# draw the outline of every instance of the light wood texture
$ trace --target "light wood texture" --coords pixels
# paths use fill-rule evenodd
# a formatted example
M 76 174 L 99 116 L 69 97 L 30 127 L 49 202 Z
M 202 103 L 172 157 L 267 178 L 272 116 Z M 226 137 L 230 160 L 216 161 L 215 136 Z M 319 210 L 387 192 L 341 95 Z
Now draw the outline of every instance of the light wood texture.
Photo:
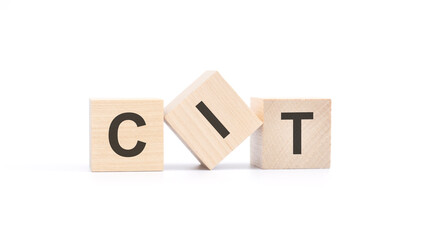
M 216 71 L 207 71 L 170 103 L 165 109 L 165 121 L 196 157 L 200 162 L 210 169 L 212 169 L 245 139 L 259 127 L 262 123 L 231 87 Z M 202 101 L 230 133 L 224 139 L 196 106 Z
M 91 151 L 90 155 L 92 171 L 158 171 L 163 170 L 163 100 L 155 99 L 113 100 L 98 99 L 100 100 L 90 100 L 90 117 L 91 125 L 90 129 L 91 135 Z M 144 119 L 146 125 L 138 127 L 134 121 L 128 120 L 124 121 L 119 125 L 118 132 L 118 139 L 120 146 L 125 149 L 133 149 L 138 141 L 145 142 L 145 147 L 139 155 L 131 157 L 123 157 L 114 152 L 110 145 L 109 136 L 109 129 L 112 121 L 119 115 L 127 112 L 136 113 Z
M 251 98 L 251 107 L 258 117 L 263 120 L 263 126 L 256 131 L 251 137 L 251 164 L 263 169 L 281 169 L 304 168 L 330 168 L 331 136 L 331 99 L 271 99 Z M 282 120 L 280 114 L 284 112 L 313 112 L 313 119 L 306 119 L 301 121 L 301 154 L 294 154 L 293 143 L 293 120 Z

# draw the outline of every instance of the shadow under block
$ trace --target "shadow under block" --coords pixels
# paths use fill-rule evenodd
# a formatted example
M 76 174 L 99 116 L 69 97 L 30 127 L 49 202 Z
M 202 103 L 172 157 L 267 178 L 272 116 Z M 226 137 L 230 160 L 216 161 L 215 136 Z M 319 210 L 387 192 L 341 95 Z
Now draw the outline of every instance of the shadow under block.
M 127 100 L 100 100 L 90 100 L 90 117 L 91 125 L 90 129 L 91 135 L 91 151 L 90 155 L 92 171 L 159 171 L 163 169 L 163 101 L 155 99 Z
M 215 71 L 207 71 L 201 76 L 170 103 L 165 109 L 165 121 L 201 163 L 209 169 L 213 169 L 218 163 L 258 128 L 262 123 L 225 80 Z
M 251 165 L 264 169 L 282 169 L 305 168 L 330 168 L 331 136 L 331 99 L 269 99 L 251 98 L 251 108 L 263 122 L 263 126 L 256 131 L 251 137 Z

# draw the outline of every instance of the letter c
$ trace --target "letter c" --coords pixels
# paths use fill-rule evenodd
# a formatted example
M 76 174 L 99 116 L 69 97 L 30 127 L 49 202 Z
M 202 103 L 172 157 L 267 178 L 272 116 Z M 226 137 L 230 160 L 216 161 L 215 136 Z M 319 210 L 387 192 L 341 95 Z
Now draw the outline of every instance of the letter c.
M 128 113 L 123 113 L 119 115 L 114 118 L 110 125 L 109 132 L 109 142 L 111 147 L 115 153 L 123 157 L 133 157 L 138 155 L 144 150 L 146 143 L 144 142 L 138 141 L 135 147 L 131 149 L 125 149 L 120 146 L 118 139 L 118 129 L 121 123 L 126 120 L 131 120 L 136 123 L 137 127 L 146 125 L 144 119 L 139 115 L 135 113 L 127 112 Z

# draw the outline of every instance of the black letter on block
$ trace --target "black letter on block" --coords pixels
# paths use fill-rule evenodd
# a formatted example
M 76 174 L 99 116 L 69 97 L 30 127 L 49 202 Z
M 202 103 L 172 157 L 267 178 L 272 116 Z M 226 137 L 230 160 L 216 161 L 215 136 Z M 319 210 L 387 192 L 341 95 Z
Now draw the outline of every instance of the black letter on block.
M 139 115 L 134 113 L 128 112 L 127 113 L 123 113 L 114 118 L 112 122 L 111 123 L 109 130 L 109 142 L 111 147 L 115 153 L 123 157 L 132 157 L 136 156 L 142 152 L 146 144 L 145 142 L 137 141 L 137 143 L 135 147 L 131 149 L 128 150 L 121 147 L 118 140 L 118 130 L 119 126 L 123 121 L 127 120 L 131 120 L 135 122 L 137 126 L 138 127 L 146 125 L 146 124 L 143 118 Z
M 301 154 L 301 125 L 302 119 L 313 119 L 313 112 L 287 112 L 289 113 L 282 112 L 281 115 L 281 119 L 284 120 L 293 120 L 293 154 Z
M 224 127 L 224 126 L 216 117 L 205 104 L 202 101 L 196 105 L 196 107 L 201 113 L 223 138 L 224 138 L 229 135 L 230 132 Z

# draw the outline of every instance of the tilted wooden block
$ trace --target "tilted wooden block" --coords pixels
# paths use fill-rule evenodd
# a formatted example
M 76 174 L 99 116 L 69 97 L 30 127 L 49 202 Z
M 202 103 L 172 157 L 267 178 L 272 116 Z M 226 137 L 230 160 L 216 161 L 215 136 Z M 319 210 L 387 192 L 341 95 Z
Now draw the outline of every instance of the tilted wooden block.
M 155 99 L 143 99 L 139 100 L 90 100 L 91 136 L 91 171 L 156 171 L 163 170 L 163 101 Z
M 225 80 L 215 71 L 208 71 L 201 76 L 175 99 L 165 108 L 165 121 L 197 158 L 200 162 L 210 169 L 213 169 L 219 162 L 262 124 L 261 122 Z
M 269 99 L 251 98 L 251 107 L 258 117 L 263 120 L 263 126 L 256 131 L 251 137 L 251 164 L 264 169 L 310 168 L 330 168 L 331 134 L 331 99 Z

